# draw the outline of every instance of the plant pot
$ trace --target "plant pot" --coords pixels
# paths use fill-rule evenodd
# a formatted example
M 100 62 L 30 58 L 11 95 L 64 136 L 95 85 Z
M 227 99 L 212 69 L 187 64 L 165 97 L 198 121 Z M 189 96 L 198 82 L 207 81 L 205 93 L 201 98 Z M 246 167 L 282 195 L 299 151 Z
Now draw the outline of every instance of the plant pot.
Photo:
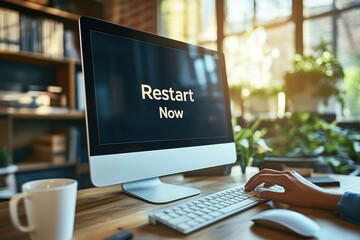
M 277 112 L 277 97 L 264 95 L 255 95 L 249 97 L 250 108 L 249 111 L 253 113 L 273 112 Z
M 301 112 L 317 112 L 321 99 L 321 98 L 317 96 L 316 92 L 317 90 L 317 86 L 313 86 L 305 89 L 304 90 L 289 96 L 290 105 L 290 109 L 293 113 L 294 111 Z

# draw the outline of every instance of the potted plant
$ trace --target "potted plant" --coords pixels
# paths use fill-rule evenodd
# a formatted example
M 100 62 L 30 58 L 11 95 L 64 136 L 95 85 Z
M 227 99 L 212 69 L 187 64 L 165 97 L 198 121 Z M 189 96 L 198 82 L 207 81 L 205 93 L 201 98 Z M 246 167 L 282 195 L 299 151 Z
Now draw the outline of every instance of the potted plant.
M 7 148 L 3 146 L 3 147 L 0 148 L 0 168 L 2 168 L 7 167 L 11 165 L 11 158 L 9 152 Z
M 242 173 L 245 173 L 247 166 L 252 165 L 252 161 L 255 159 L 258 161 L 262 161 L 265 157 L 267 153 L 273 151 L 266 143 L 263 137 L 266 133 L 266 129 L 262 128 L 263 129 L 258 129 L 262 119 L 258 118 L 251 126 L 247 128 L 236 125 L 234 127 L 234 139 L 236 147 L 237 156 L 237 160 L 235 164 L 240 165 Z
M 306 165 L 306 161 L 316 158 L 326 165 L 331 167 L 333 172 L 340 173 L 349 173 L 353 171 L 360 162 L 360 133 L 353 130 L 344 129 L 337 126 L 337 121 L 329 123 L 322 119 L 309 113 L 295 113 L 288 119 L 283 119 L 282 122 L 275 125 L 276 132 L 275 137 L 268 141 L 269 145 L 273 150 L 270 154 L 270 156 L 301 159 L 302 165 Z
M 317 111 L 318 102 L 322 101 L 326 105 L 330 97 L 335 96 L 338 101 L 343 105 L 343 92 L 339 88 L 339 82 L 343 79 L 344 75 L 343 69 L 336 56 L 330 49 L 330 43 L 321 39 L 320 44 L 312 48 L 313 52 L 311 55 L 306 55 L 296 54 L 293 61 L 292 69 L 286 72 L 284 76 L 284 91 L 293 106 L 293 110 L 302 111 Z
M 250 93 L 248 97 L 250 107 L 249 112 L 253 114 L 256 113 L 265 113 L 263 112 L 272 113 L 276 113 L 277 111 L 277 98 L 279 91 L 280 93 L 280 89 L 279 87 L 271 86 L 267 86 L 269 87 L 255 88 L 251 88 L 249 89 Z

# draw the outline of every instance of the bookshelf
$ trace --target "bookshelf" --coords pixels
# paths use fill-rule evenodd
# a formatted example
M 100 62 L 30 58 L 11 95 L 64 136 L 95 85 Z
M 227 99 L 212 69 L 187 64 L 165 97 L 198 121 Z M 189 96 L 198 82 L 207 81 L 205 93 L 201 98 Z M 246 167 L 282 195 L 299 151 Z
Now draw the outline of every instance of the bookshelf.
M 64 177 L 75 176 L 88 172 L 86 151 L 85 132 L 85 118 L 83 106 L 79 106 L 80 101 L 78 97 L 79 87 L 79 77 L 81 77 L 81 63 L 79 59 L 78 15 L 47 6 L 31 2 L 19 0 L 1 0 L 0 5 L 0 67 L 2 74 L 0 81 L 0 129 L 2 133 L 0 137 L 0 147 L 6 147 L 14 164 L 18 166 L 18 171 L 22 173 L 32 173 L 41 170 L 44 177 L 61 177 L 60 169 L 67 169 Z M 66 146 L 65 161 L 61 163 L 45 162 L 34 162 L 31 157 L 33 153 L 33 141 L 40 135 L 63 134 L 66 138 Z M 55 175 L 49 176 L 43 173 L 47 170 L 52 173 L 59 168 Z M 70 153 L 74 147 L 83 149 L 77 151 L 82 153 Z M 49 88 L 54 89 L 59 92 L 51 92 Z M 39 178 L 40 174 L 31 177 Z M 72 168 L 70 176 L 68 169 Z M 19 99 L 26 99 L 29 103 Z M 78 141 L 82 141 L 81 146 Z M 22 179 L 26 179 L 22 174 Z

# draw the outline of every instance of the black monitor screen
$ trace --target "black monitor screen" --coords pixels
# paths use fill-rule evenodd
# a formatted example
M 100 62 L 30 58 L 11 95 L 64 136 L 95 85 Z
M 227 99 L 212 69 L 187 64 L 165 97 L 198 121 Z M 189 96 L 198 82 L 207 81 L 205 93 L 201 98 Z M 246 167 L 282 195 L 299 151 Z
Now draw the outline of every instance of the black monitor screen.
M 226 86 L 224 82 L 223 55 L 218 52 L 209 50 L 185 43 L 178 48 L 170 45 L 151 42 L 92 29 L 89 38 L 91 47 L 92 77 L 92 87 L 95 107 L 93 112 L 97 122 L 97 144 L 100 148 L 107 145 L 118 146 L 115 151 L 135 151 L 198 145 L 230 141 L 232 135 L 229 124 L 228 101 L 225 91 Z

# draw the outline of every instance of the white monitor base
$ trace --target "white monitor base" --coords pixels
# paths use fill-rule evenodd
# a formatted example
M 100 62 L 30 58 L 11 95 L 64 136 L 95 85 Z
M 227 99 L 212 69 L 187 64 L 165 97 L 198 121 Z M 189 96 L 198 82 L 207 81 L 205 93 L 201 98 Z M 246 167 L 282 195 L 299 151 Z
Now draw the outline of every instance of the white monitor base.
M 153 178 L 137 181 L 125 183 L 122 184 L 122 188 L 124 191 L 126 193 L 141 199 L 153 203 L 165 203 L 196 195 L 200 193 L 200 190 L 193 188 L 176 185 L 169 184 L 161 182 L 159 178 Z

